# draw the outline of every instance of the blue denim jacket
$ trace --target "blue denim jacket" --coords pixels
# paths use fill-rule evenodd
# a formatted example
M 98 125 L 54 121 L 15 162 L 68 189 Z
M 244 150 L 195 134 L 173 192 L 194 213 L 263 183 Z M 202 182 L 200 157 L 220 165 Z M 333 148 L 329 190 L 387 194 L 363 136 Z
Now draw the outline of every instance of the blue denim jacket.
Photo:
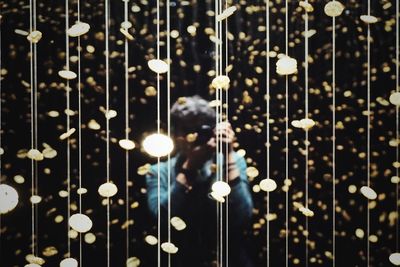
M 216 201 L 210 198 L 211 186 L 215 179 L 215 174 L 211 172 L 211 166 L 214 160 L 209 160 L 198 172 L 196 177 L 189 178 L 193 181 L 193 189 L 188 191 L 186 187 L 175 180 L 176 176 L 179 172 L 182 161 L 178 154 L 170 159 L 170 179 L 171 217 L 177 216 L 183 219 L 187 223 L 187 228 L 180 232 L 172 233 L 177 243 L 173 242 L 178 246 L 179 250 L 175 258 L 174 266 L 212 266 L 211 262 L 215 259 L 216 230 L 217 226 L 216 207 Z M 227 198 L 229 219 L 229 236 L 230 266 L 239 266 L 243 267 L 252 266 L 245 252 L 243 240 L 243 232 L 247 229 L 250 224 L 252 215 L 253 204 L 247 177 L 246 172 L 247 167 L 244 158 L 235 153 L 234 157 L 240 176 L 230 182 L 231 187 L 231 191 Z M 150 170 L 146 177 L 147 189 L 147 200 L 150 212 L 156 219 L 158 212 L 158 164 L 153 164 Z M 160 173 L 160 197 L 161 219 L 162 225 L 167 225 L 166 221 L 166 217 L 168 206 L 168 161 L 160 163 L 159 169 Z M 224 208 L 223 213 L 227 211 Z

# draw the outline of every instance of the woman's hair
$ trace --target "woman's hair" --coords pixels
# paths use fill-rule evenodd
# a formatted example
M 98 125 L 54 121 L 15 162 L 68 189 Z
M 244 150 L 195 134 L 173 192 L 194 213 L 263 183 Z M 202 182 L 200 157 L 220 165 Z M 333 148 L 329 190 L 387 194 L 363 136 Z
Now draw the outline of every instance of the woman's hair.
M 172 130 L 175 135 L 185 134 L 196 131 L 198 129 L 203 125 L 207 125 L 211 126 L 215 125 L 215 111 L 210 105 L 208 101 L 204 99 L 197 95 L 187 97 L 180 97 L 174 104 L 171 109 L 171 120 Z

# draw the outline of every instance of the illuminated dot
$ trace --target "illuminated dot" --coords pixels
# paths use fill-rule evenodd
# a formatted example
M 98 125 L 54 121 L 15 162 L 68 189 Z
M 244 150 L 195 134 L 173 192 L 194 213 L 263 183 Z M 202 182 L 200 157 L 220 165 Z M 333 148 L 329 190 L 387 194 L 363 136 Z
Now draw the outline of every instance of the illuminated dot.
M 165 242 L 161 244 L 161 249 L 165 252 L 171 254 L 175 254 L 178 250 L 178 249 L 173 243 L 169 242 Z
M 390 262 L 395 265 L 398 266 L 400 266 L 400 253 L 398 252 L 394 253 L 392 253 L 389 257 Z
M 155 236 L 151 235 L 147 235 L 145 238 L 146 243 L 148 243 L 150 245 L 156 245 L 158 242 L 158 240 Z
M 211 198 L 219 202 L 224 203 L 225 201 L 225 200 L 222 196 L 217 193 L 213 191 L 208 195 L 211 197 Z
M 135 143 L 132 141 L 128 139 L 122 139 L 118 141 L 120 142 L 119 143 L 120 147 L 121 147 L 126 150 L 131 150 L 135 148 Z
M 389 99 L 390 103 L 392 103 L 394 105 L 399 106 L 400 104 L 400 92 L 396 92 L 391 94 Z
M 330 1 L 325 5 L 324 10 L 325 14 L 331 17 L 333 17 L 340 16 L 344 10 L 344 5 L 337 1 Z
M 41 32 L 37 30 L 33 31 L 27 36 L 27 39 L 33 43 L 37 43 L 41 40 L 42 36 L 42 32 Z
M 167 155 L 171 153 L 174 147 L 173 142 L 171 138 L 163 134 L 154 134 L 147 136 L 144 140 L 142 145 L 143 145 L 144 150 L 150 155 L 154 157 L 162 157 Z
M 186 224 L 180 217 L 176 217 L 176 216 L 171 218 L 171 224 L 177 231 L 181 231 L 185 229 L 186 228 Z
M 357 191 L 357 187 L 354 185 L 350 185 L 348 188 L 349 193 L 355 193 Z
M 7 213 L 11 211 L 17 206 L 19 198 L 17 191 L 12 187 L 8 185 L 4 184 L 0 184 L 0 214 L 3 214 Z
M 84 237 L 85 242 L 88 244 L 93 244 L 96 240 L 96 236 L 92 233 L 86 233 Z
M 138 267 L 140 264 L 140 260 L 136 257 L 131 257 L 127 259 L 126 263 L 126 267 Z
M 360 18 L 362 21 L 368 24 L 372 24 L 377 22 L 378 21 L 377 17 L 370 15 L 361 15 Z
M 90 25 L 86 23 L 82 22 L 78 22 L 69 28 L 67 32 L 69 36 L 73 37 L 77 37 L 86 34 L 90 29 Z
M 259 185 L 261 189 L 262 190 L 267 192 L 271 192 L 275 190 L 277 188 L 277 184 L 276 183 L 273 179 L 268 178 L 261 180 L 261 181 Z
M 69 224 L 72 229 L 80 233 L 84 233 L 89 231 L 92 227 L 93 224 L 90 218 L 87 216 L 83 214 L 79 214 L 79 213 L 71 216 L 69 220 Z
M 148 60 L 148 65 L 151 70 L 156 73 L 161 74 L 166 73 L 168 71 L 169 67 L 167 63 L 161 60 L 157 59 L 153 59 L 149 61 Z
M 362 186 L 364 187 L 361 187 L 360 191 L 367 199 L 372 200 L 376 199 L 377 197 L 377 193 L 371 188 L 366 186 Z
M 276 63 L 276 72 L 281 75 L 289 75 L 293 74 L 297 72 L 297 60 L 288 56 L 283 56 L 283 57 L 279 59 Z
M 358 228 L 357 228 L 355 232 L 355 234 L 358 238 L 362 239 L 364 236 L 364 231 L 362 229 Z
M 115 195 L 118 191 L 118 189 L 116 185 L 110 182 L 109 182 L 102 184 L 98 189 L 98 193 L 103 197 L 111 197 Z
M 221 181 L 217 181 L 213 183 L 212 187 L 212 191 L 219 195 L 219 196 L 224 197 L 228 195 L 231 191 L 231 189 L 228 183 Z
M 34 195 L 30 197 L 30 200 L 32 204 L 37 204 L 41 202 L 42 199 L 43 198 L 37 195 Z
M 216 21 L 221 21 L 228 18 L 230 16 L 237 10 L 237 7 L 235 6 L 231 6 L 224 10 L 221 14 L 217 15 L 216 19 L 218 20 Z
M 40 161 L 44 159 L 44 156 L 43 155 L 39 150 L 35 149 L 30 149 L 27 154 L 27 157 L 31 159 L 36 161 Z
M 78 75 L 74 72 L 69 70 L 62 70 L 58 72 L 58 75 L 62 78 L 66 79 L 67 80 L 71 80 L 76 78 L 77 76 Z
M 94 130 L 99 130 L 101 127 L 99 123 L 93 119 L 91 119 L 88 123 L 88 128 Z
M 76 259 L 72 258 L 65 258 L 67 259 L 63 259 L 60 263 L 60 267 L 77 267 L 78 265 L 78 263 Z
M 212 86 L 216 89 L 227 89 L 229 86 L 230 80 L 228 76 L 225 75 L 221 75 L 216 77 L 212 80 Z

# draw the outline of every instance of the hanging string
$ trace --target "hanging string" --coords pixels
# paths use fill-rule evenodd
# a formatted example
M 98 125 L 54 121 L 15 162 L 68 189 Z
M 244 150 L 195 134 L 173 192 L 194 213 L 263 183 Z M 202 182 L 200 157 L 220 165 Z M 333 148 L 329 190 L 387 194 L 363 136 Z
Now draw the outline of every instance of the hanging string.
M 225 224 L 226 229 L 225 234 L 226 232 L 225 245 L 226 249 L 225 254 L 225 258 L 226 266 L 228 267 L 229 265 L 229 195 L 226 196 L 226 201 Z M 227 72 L 229 60 L 228 55 L 229 57 L 228 35 L 229 34 L 228 25 L 228 21 L 226 18 L 225 23 L 225 75 L 228 76 L 228 70 Z M 226 158 L 225 167 L 226 165 L 225 171 L 226 177 L 227 183 L 229 179 L 229 172 L 228 168 L 229 162 L 229 146 L 228 142 L 225 143 Z M 229 89 L 228 87 L 225 91 L 226 106 L 225 107 L 226 120 L 228 123 L 229 119 Z M 228 3 L 227 0 L 225 0 L 225 9 L 229 8 L 228 7 Z
M 270 16 L 269 12 L 270 6 L 269 0 L 266 0 L 266 116 L 266 140 L 267 144 L 266 151 L 266 165 L 267 179 L 271 178 L 270 177 L 270 59 L 269 55 L 270 45 Z M 269 218 L 267 218 L 266 223 L 267 247 L 267 261 L 266 266 L 269 267 L 270 265 L 270 227 Z M 271 192 L 267 191 L 267 217 L 270 213 L 270 193 Z
M 109 65 L 109 19 L 110 14 L 109 5 L 109 0 L 105 0 L 105 56 L 106 78 L 106 175 L 107 183 L 111 182 L 110 181 L 110 140 L 109 117 L 109 79 L 110 81 L 109 74 L 110 70 Z M 107 267 L 110 267 L 110 197 L 107 196 L 107 243 L 106 248 L 107 246 Z
M 37 44 L 30 40 L 30 73 L 31 95 L 31 149 L 37 149 L 37 83 L 37 56 L 36 58 L 37 50 Z M 38 220 L 37 216 L 38 210 L 36 205 L 31 201 L 32 223 L 32 254 L 36 256 L 38 255 Z M 37 195 L 38 193 L 37 168 L 37 162 L 33 159 L 31 159 L 31 186 L 32 196 Z M 30 0 L 30 32 L 36 31 L 36 0 Z
M 217 17 L 219 13 L 219 6 L 220 2 L 219 0 L 215 0 L 215 43 L 215 72 L 217 78 L 220 74 L 220 57 L 219 42 L 221 41 L 219 31 L 220 31 L 219 24 Z M 221 203 L 217 202 L 216 212 L 217 228 L 217 242 L 216 247 L 217 265 L 222 267 L 222 255 L 220 252 L 220 235 L 221 227 L 219 219 L 221 215 Z M 220 176 L 220 136 L 219 131 L 216 137 L 216 181 L 220 181 L 221 177 Z M 220 98 L 219 92 L 220 88 L 216 88 L 216 125 L 218 128 L 220 121 L 220 115 L 221 117 L 220 110 L 222 105 L 222 101 Z
M 34 78 L 34 113 L 34 127 L 35 135 L 34 133 L 35 138 L 34 147 L 36 150 L 38 147 L 38 113 L 37 106 L 38 98 L 37 87 L 37 44 L 35 43 L 34 42 L 33 46 L 34 66 L 33 64 Z M 36 8 L 37 10 L 36 0 L 33 0 L 33 28 L 34 32 L 37 29 L 37 25 L 36 21 L 37 13 Z M 35 170 L 35 195 L 38 195 L 38 162 L 34 160 Z M 38 205 L 35 205 L 35 211 L 36 215 L 35 220 L 35 232 L 36 238 L 37 240 L 39 235 L 38 230 Z M 36 241 L 36 255 L 38 255 L 38 241 Z
M 2 86 L 2 72 L 1 74 L 2 66 L 2 42 L 0 41 L 0 149 L 2 149 L 2 137 L 1 139 L 2 131 Z M 0 155 L 0 184 L 1 186 L 2 168 L 2 155 Z M 2 39 L 2 33 L 1 29 L 2 23 L 2 18 L 0 13 L 0 40 L 3 40 Z M 1 232 L 0 230 L 0 259 L 1 257 Z M 2 224 L 1 222 L 2 216 L 0 213 L 0 229 L 2 229 Z
M 158 267 L 162 266 L 161 265 L 161 249 L 160 245 L 161 237 L 161 217 L 160 213 L 161 211 L 161 200 L 160 195 L 161 191 L 160 185 L 161 181 L 160 158 L 159 156 L 157 159 L 157 201 L 158 214 L 157 212 L 157 234 L 158 238 L 157 247 L 157 261 Z M 160 134 L 160 96 L 161 92 L 160 87 L 160 75 L 157 71 L 157 134 Z M 160 60 L 160 0 L 157 0 L 157 60 Z M 168 224 L 170 223 L 168 220 Z
M 218 202 L 220 212 L 219 217 L 219 248 L 220 266 L 223 266 L 223 235 L 224 231 L 223 230 L 223 203 Z M 217 38 L 219 45 L 218 44 L 219 50 L 218 56 L 219 64 L 219 74 L 222 75 L 223 73 L 223 59 L 222 44 L 223 36 L 222 21 L 218 21 L 218 34 Z M 220 172 L 219 176 L 219 180 L 223 182 L 223 166 L 224 164 L 222 156 L 223 148 L 224 150 L 223 144 L 222 131 L 220 131 L 219 143 L 219 147 L 221 156 L 220 160 L 219 165 L 216 169 Z M 219 125 L 222 125 L 223 119 L 224 121 L 223 114 L 223 107 L 224 103 L 223 94 L 223 89 L 221 88 L 217 91 L 219 94 L 219 98 L 221 102 L 219 114 L 220 114 L 219 119 Z M 222 0 L 218 0 L 218 10 L 217 14 L 222 13 Z
M 30 84 L 31 88 L 30 97 L 30 105 L 31 111 L 30 109 L 31 121 L 31 148 L 34 148 L 34 97 L 35 91 L 34 87 L 33 70 L 34 66 L 33 61 L 34 60 L 33 55 L 33 43 L 30 39 Z M 32 255 L 35 255 L 35 241 L 36 243 L 35 236 L 35 208 L 33 203 L 31 201 L 31 230 L 32 238 L 31 236 L 32 246 L 31 244 L 32 250 Z M 34 161 L 35 160 L 31 159 L 31 196 L 34 196 L 35 192 L 35 185 L 34 181 L 35 179 L 34 172 Z M 33 30 L 33 0 L 30 0 L 29 8 L 30 14 L 30 34 Z
M 398 93 L 400 92 L 399 73 L 399 22 L 400 24 L 399 18 L 400 14 L 399 13 L 399 0 L 396 0 L 396 92 Z M 397 181 L 396 186 L 396 233 L 396 252 L 399 252 L 399 184 Z M 399 105 L 396 105 L 396 163 L 400 162 L 399 153 L 400 138 L 399 123 Z M 399 168 L 396 168 L 396 176 L 398 180 L 399 178 Z
M 368 23 L 367 28 L 367 83 L 367 137 L 367 186 L 370 187 L 370 135 L 371 117 L 370 96 L 370 76 L 371 72 L 370 67 L 370 37 L 371 39 L 370 30 L 370 26 Z M 369 205 L 370 201 L 368 198 L 367 203 L 367 266 L 369 267 L 370 265 L 370 243 L 369 239 L 370 235 L 370 212 Z M 368 0 L 368 16 L 370 16 L 370 0 Z
M 285 182 L 289 181 L 289 91 L 288 93 L 289 86 L 288 81 L 288 77 L 286 74 L 285 79 Z M 289 190 L 290 188 L 288 184 L 285 193 L 285 255 L 285 267 L 289 267 Z M 288 34 L 288 26 L 289 28 L 288 19 L 288 0 L 285 0 L 285 53 L 288 57 L 288 41 L 289 43 Z
M 308 119 L 308 114 L 309 110 L 308 105 L 308 91 L 309 87 L 308 82 L 308 29 L 308 13 L 305 9 L 305 32 L 304 30 L 305 36 L 305 68 L 304 66 L 305 74 L 305 118 Z M 305 131 L 305 206 L 308 210 L 309 195 L 308 197 L 309 191 L 309 162 L 308 164 L 309 158 L 309 134 L 308 127 Z M 305 219 L 306 229 L 306 246 L 305 250 L 306 254 L 306 262 L 305 266 L 308 267 L 309 250 L 308 249 L 309 238 L 309 234 L 308 215 Z M 308 0 L 305 0 L 306 4 L 308 4 Z
M 332 18 L 332 189 L 332 248 L 332 263 L 333 267 L 335 267 L 336 261 L 336 183 L 336 124 L 336 35 L 335 30 L 336 26 L 335 19 L 335 15 Z
M 130 167 L 129 162 L 129 151 L 125 149 L 125 190 L 126 188 L 125 197 L 125 203 L 126 225 L 125 237 L 126 241 L 126 263 L 128 260 L 130 255 L 129 239 L 130 222 L 129 221 L 130 217 L 129 210 L 129 171 Z M 129 65 L 129 47 L 128 40 L 129 39 L 125 38 L 124 46 L 125 62 L 125 95 L 125 139 L 128 140 L 129 138 L 129 75 L 128 71 Z M 128 1 L 124 1 L 124 21 L 125 31 L 128 31 Z
M 170 100 L 171 82 L 171 70 L 170 66 L 172 62 L 171 63 L 170 32 L 170 19 L 171 21 L 170 14 L 170 0 L 166 0 L 167 10 L 166 9 L 167 31 L 167 58 L 168 62 L 167 63 L 169 67 L 167 74 L 167 134 L 170 139 L 171 135 L 171 117 L 170 113 L 171 104 Z M 168 162 L 167 170 L 168 172 L 167 182 L 168 200 L 168 217 L 167 221 L 168 225 L 168 242 L 171 243 L 171 186 L 170 188 L 171 182 L 171 154 L 169 153 L 167 158 Z M 168 266 L 171 267 L 171 255 L 172 254 L 168 253 Z
M 77 59 L 78 71 L 77 77 L 78 79 L 78 177 L 79 189 L 83 188 L 82 187 L 82 136 L 81 132 L 82 124 L 81 115 L 82 111 L 81 104 L 81 75 L 81 39 L 79 35 L 77 38 L 77 47 L 78 47 L 77 51 L 78 61 Z M 82 259 L 82 233 L 79 233 L 79 266 L 81 267 L 83 266 Z M 80 21 L 80 0 L 77 0 L 77 18 L 78 24 Z M 79 213 L 82 214 L 82 194 L 80 193 L 78 194 L 79 200 Z
M 70 59 L 69 48 L 69 37 L 68 33 L 69 25 L 69 0 L 65 0 L 65 36 L 66 58 L 66 70 L 70 71 L 69 57 Z M 67 193 L 68 191 L 67 198 L 67 218 L 70 218 L 70 206 L 71 200 L 70 195 L 71 191 L 70 170 L 70 139 L 68 136 L 67 141 Z M 70 83 L 68 79 L 66 79 L 66 103 L 67 117 L 66 121 L 67 127 L 67 133 L 70 129 Z M 67 220 L 67 237 L 68 257 L 72 256 L 71 255 L 71 244 L 69 234 L 70 226 Z

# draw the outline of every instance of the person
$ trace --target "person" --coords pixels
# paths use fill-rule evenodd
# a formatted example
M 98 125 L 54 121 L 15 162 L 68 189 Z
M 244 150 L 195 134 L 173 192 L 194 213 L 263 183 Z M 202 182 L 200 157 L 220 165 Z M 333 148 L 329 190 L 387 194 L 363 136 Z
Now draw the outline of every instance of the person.
M 171 108 L 171 115 L 172 129 L 175 143 L 176 153 L 170 160 L 170 218 L 177 216 L 185 222 L 186 228 L 182 231 L 173 231 L 171 240 L 178 248 L 178 252 L 172 255 L 172 265 L 178 267 L 193 267 L 218 266 L 217 261 L 217 201 L 210 197 L 211 187 L 216 179 L 215 171 L 216 153 L 216 138 L 218 134 L 223 142 L 220 157 L 224 165 L 224 173 L 228 172 L 228 177 L 222 178 L 230 185 L 231 191 L 226 198 L 228 205 L 228 260 L 225 256 L 226 235 L 223 236 L 223 261 L 229 260 L 230 267 L 249 267 L 253 266 L 245 245 L 245 233 L 251 223 L 253 204 L 247 177 L 245 159 L 234 151 L 233 146 L 235 135 L 230 124 L 226 122 L 221 123 L 216 127 L 216 115 L 214 110 L 207 101 L 198 96 L 179 98 Z M 159 170 L 157 164 L 152 165 L 146 177 L 147 189 L 147 199 L 150 212 L 155 219 L 158 215 L 158 171 L 160 171 L 160 215 L 161 225 L 165 225 L 168 203 L 168 160 L 160 163 Z M 226 210 L 219 210 L 220 214 L 226 214 Z

